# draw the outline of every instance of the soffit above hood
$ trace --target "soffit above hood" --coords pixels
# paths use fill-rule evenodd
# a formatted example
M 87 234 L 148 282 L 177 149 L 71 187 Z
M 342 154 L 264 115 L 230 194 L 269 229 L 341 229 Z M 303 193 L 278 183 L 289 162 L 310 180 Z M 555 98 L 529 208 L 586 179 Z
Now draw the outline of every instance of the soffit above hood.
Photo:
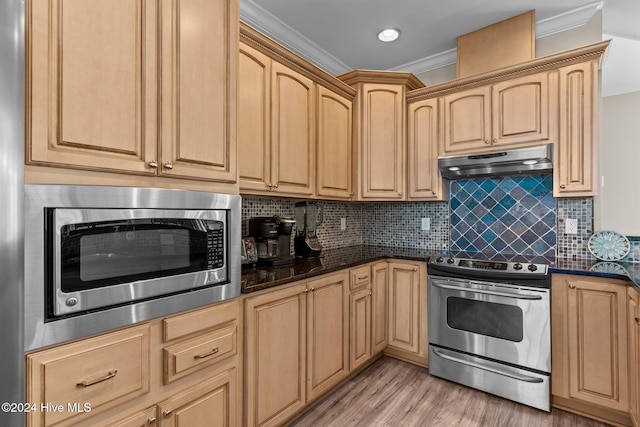
M 443 177 L 450 179 L 494 176 L 525 175 L 549 173 L 554 169 L 552 163 L 553 157 L 553 146 L 549 144 L 544 146 L 511 150 L 488 154 L 479 154 L 449 157 L 442 157 L 438 159 L 438 167 Z

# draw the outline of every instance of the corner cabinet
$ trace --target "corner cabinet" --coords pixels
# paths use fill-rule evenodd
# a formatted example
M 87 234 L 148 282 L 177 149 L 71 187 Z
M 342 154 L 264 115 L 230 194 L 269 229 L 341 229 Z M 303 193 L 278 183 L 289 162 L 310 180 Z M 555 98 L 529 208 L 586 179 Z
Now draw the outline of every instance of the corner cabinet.
M 406 91 L 425 86 L 414 76 L 407 73 L 357 70 L 337 77 L 354 88 L 357 92 L 354 108 L 354 121 L 356 125 L 354 130 L 356 174 L 355 179 L 359 200 L 406 200 L 406 194 L 406 99 Z
M 238 141 L 240 189 L 259 193 L 278 193 L 309 196 L 313 194 L 315 167 L 315 138 L 313 125 L 315 121 L 315 86 L 313 82 L 291 69 L 274 61 L 263 53 L 245 44 L 240 44 L 238 88 Z
M 442 97 L 442 104 L 444 123 L 441 151 L 442 155 L 453 155 L 458 153 L 479 152 L 495 150 L 501 147 L 521 147 L 553 142 L 553 136 L 557 126 L 552 103 L 554 95 L 551 91 L 555 86 L 549 83 L 550 76 L 546 72 L 500 82 L 491 86 L 483 86 Z
M 408 104 L 407 134 L 408 156 L 407 166 L 408 200 L 447 200 L 449 196 L 448 181 L 443 179 L 438 169 L 438 158 L 439 114 L 438 99 L 428 99 Z
M 31 165 L 155 176 L 162 176 L 231 183 L 236 183 L 236 78 L 238 19 L 238 4 L 237 0 L 140 2 L 125 0 L 114 9 L 110 2 L 64 2 L 51 2 L 35 0 L 27 6 L 27 104 L 26 163 Z
M 553 274 L 552 282 L 552 402 L 555 407 L 583 414 L 609 422 L 629 425 L 629 376 L 627 330 L 628 326 L 627 305 L 627 281 L 593 277 Z
M 599 99 L 598 88 L 598 61 L 590 61 L 565 67 L 559 69 L 559 110 L 560 130 L 558 142 L 555 147 L 554 190 L 554 197 L 577 197 L 592 196 L 597 194 L 597 180 L 598 176 L 597 161 L 597 142 L 598 138 L 597 121 L 597 112 Z

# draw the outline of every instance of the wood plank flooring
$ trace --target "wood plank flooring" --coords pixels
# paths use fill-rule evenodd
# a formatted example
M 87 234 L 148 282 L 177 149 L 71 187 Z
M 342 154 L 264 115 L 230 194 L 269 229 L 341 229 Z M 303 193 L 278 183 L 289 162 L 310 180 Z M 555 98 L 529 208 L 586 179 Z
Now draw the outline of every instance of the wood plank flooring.
M 387 357 L 383 357 L 321 401 L 290 425 L 297 427 L 315 426 L 334 427 L 359 426 L 364 427 L 378 426 L 383 427 L 436 426 L 485 427 L 569 427 L 603 427 L 605 424 L 563 411 L 555 409 L 548 413 L 429 375 L 427 369 Z

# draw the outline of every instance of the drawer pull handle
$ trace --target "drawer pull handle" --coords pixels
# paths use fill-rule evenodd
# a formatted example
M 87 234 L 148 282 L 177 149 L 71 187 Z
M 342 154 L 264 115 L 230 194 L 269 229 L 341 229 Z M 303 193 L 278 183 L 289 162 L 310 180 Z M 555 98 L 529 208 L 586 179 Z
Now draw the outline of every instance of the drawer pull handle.
M 117 370 L 110 370 L 106 376 L 96 379 L 87 381 L 87 380 L 82 381 L 77 383 L 78 388 L 79 387 L 88 387 L 110 379 L 115 377 L 117 374 Z
M 168 162 L 164 164 L 164 168 L 169 169 L 173 169 L 173 164 L 172 162 Z
M 218 353 L 219 352 L 219 348 L 217 346 L 210 351 L 206 353 L 200 354 L 194 356 L 194 359 L 201 359 L 206 358 L 213 355 Z
M 576 285 L 572 283 L 570 283 L 569 286 L 570 289 L 575 289 L 576 287 Z
M 561 184 L 559 187 L 562 189 L 566 189 L 566 185 L 565 184 Z
M 363 280 L 368 279 L 368 275 L 363 275 L 365 276 L 360 276 L 356 279 L 360 280 Z
M 163 416 L 167 417 L 168 416 L 172 413 L 172 410 L 166 410 L 164 411 L 163 412 Z
M 157 418 L 155 417 L 150 417 L 147 421 L 147 425 L 149 425 L 154 424 L 157 420 Z

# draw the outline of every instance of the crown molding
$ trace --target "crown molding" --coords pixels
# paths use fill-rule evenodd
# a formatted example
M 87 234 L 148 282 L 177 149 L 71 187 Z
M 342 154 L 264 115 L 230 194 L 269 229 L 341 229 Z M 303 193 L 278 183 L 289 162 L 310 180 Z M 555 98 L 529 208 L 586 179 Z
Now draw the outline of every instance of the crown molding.
M 353 69 L 323 49 L 251 0 L 242 0 L 240 6 L 240 16 L 241 20 L 326 71 L 334 75 L 340 75 L 348 72 Z M 555 16 L 541 20 L 536 22 L 536 39 L 541 38 L 586 25 L 602 7 L 603 1 L 597 1 Z M 453 48 L 433 55 L 391 68 L 387 71 L 404 71 L 419 74 L 457 63 L 457 49 Z
M 278 18 L 267 11 L 252 0 L 242 0 L 240 3 L 240 19 L 251 26 L 314 64 L 320 68 L 334 75 L 340 75 L 352 70 L 353 68 L 344 63 L 292 28 Z

